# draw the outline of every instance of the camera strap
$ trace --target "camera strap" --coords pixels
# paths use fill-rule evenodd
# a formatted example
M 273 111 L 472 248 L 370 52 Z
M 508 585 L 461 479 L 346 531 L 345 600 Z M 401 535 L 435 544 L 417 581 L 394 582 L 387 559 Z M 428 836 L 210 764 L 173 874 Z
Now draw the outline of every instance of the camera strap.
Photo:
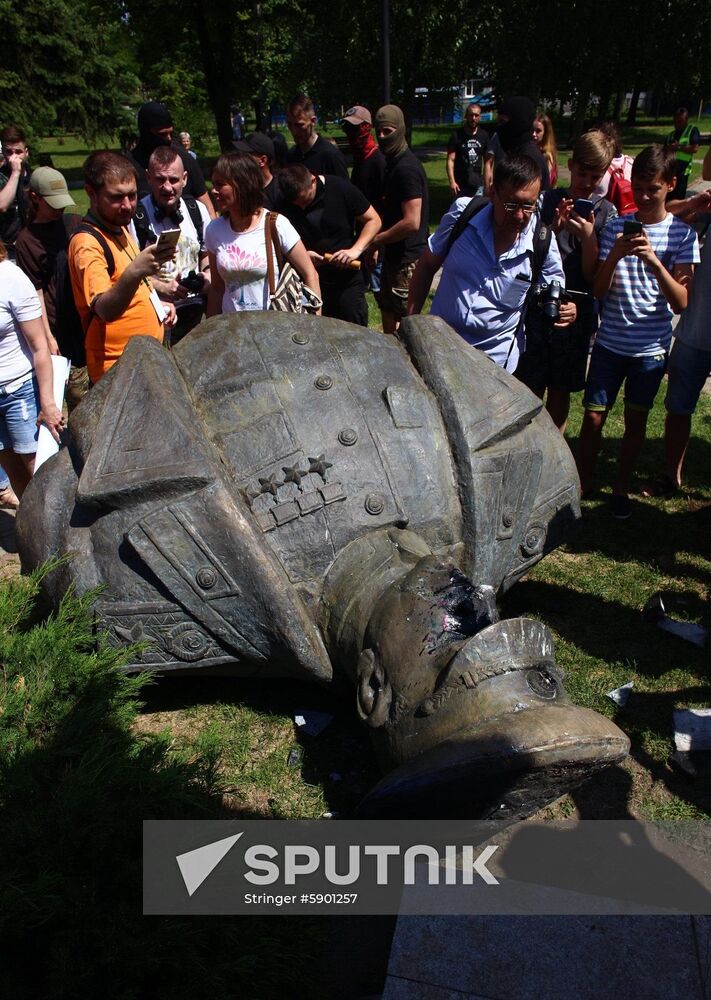
M 533 237 L 533 247 L 531 263 L 531 282 L 523 303 L 518 323 L 511 342 L 504 366 L 508 364 L 513 348 L 525 324 L 531 298 L 540 278 L 550 247 L 552 235 L 552 227 L 543 222 L 541 215 L 538 214 Z

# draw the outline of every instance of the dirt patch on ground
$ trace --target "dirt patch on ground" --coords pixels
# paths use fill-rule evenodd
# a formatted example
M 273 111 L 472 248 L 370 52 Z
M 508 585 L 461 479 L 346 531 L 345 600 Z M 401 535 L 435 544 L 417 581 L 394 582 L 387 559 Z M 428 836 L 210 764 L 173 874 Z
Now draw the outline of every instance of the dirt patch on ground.
M 193 713 L 188 714 L 179 709 L 165 711 L 147 712 L 138 715 L 133 726 L 135 734 L 150 735 L 157 735 L 168 729 L 173 739 L 182 743 L 192 743 L 200 731 L 208 721 L 197 719 Z
M 20 574 L 20 562 L 15 537 L 15 512 L 7 509 L 0 509 L 0 580 L 9 579 Z

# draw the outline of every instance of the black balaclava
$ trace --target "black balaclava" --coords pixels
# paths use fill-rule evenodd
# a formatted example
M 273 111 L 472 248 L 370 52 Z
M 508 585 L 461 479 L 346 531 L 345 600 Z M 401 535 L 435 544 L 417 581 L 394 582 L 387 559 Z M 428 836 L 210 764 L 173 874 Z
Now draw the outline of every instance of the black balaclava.
M 407 144 L 405 136 L 405 123 L 402 110 L 394 105 L 385 105 L 378 110 L 375 117 L 376 133 L 378 128 L 386 125 L 395 128 L 395 132 L 386 137 L 378 137 L 378 144 L 385 157 L 389 159 L 395 158 L 407 149 Z
M 137 122 L 139 134 L 139 147 L 150 155 L 158 146 L 162 144 L 158 137 L 152 134 L 151 129 L 156 128 L 161 129 L 173 126 L 172 116 L 164 104 L 157 102 L 148 102 L 140 107 L 137 116 Z
M 502 148 L 506 152 L 511 152 L 521 149 L 532 139 L 533 122 L 535 117 L 535 106 L 529 98 L 522 96 L 517 96 L 509 99 L 502 104 L 499 110 L 501 115 L 506 115 L 508 120 L 497 127 L 497 132 Z

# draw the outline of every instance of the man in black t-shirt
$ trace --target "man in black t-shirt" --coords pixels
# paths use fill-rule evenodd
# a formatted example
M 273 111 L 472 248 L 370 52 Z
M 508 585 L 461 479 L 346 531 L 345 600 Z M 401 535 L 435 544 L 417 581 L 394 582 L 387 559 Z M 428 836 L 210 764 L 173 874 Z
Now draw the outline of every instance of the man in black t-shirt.
M 348 180 L 348 172 L 344 158 L 336 145 L 327 141 L 316 133 L 315 128 L 317 120 L 313 103 L 307 95 L 300 94 L 291 101 L 287 108 L 287 125 L 296 144 L 288 150 L 288 164 L 305 164 L 313 175 L 327 174 L 336 175 Z
M 372 134 L 372 120 L 370 112 L 366 107 L 356 105 L 348 109 L 340 124 L 348 140 L 353 158 L 351 181 L 364 195 L 372 206 L 379 212 L 382 201 L 386 163 L 385 158 Z M 376 264 L 372 269 L 367 267 L 364 262 L 365 278 L 370 290 L 377 294 L 380 290 L 381 264 Z
M 26 223 L 29 201 L 29 190 L 30 170 L 27 162 L 28 150 L 24 132 L 16 126 L 8 126 L 0 134 L 0 140 L 2 151 L 2 164 L 0 168 L 0 239 L 5 245 L 7 256 L 12 261 L 15 257 L 15 241 L 20 230 Z
M 324 315 L 367 326 L 368 312 L 365 297 L 365 285 L 360 266 L 360 259 L 380 227 L 380 217 L 361 192 L 348 181 L 335 176 L 315 176 L 302 164 L 293 164 L 280 171 L 280 187 L 283 199 L 280 210 L 293 224 L 319 270 Z
M 380 204 L 382 198 L 386 161 L 372 134 L 372 121 L 370 111 L 363 106 L 353 106 L 347 110 L 341 122 L 341 126 L 349 143 L 353 157 L 353 166 L 351 174 L 351 181 L 365 196 L 371 205 L 377 208 Z
M 483 183 L 482 173 L 483 167 L 482 161 L 488 145 L 489 135 L 484 129 L 479 127 L 481 108 L 479 104 L 470 104 L 465 111 L 463 127 L 452 132 L 447 149 L 447 174 L 450 188 L 453 198 L 461 196 L 475 196 Z
M 426 247 L 428 231 L 429 209 L 427 180 L 422 165 L 409 148 L 405 138 L 405 124 L 402 110 L 394 105 L 386 105 L 378 110 L 376 117 L 376 134 L 379 146 L 386 159 L 383 198 L 378 209 L 384 226 L 371 243 L 371 260 L 376 252 L 382 256 L 381 290 L 378 295 L 384 334 L 395 334 L 406 309 L 410 281 L 418 259 Z
M 125 154 L 133 164 L 137 172 L 139 201 L 151 193 L 146 174 L 151 153 L 160 145 L 168 145 L 175 148 L 176 152 L 180 157 L 188 177 L 184 190 L 184 195 L 193 197 L 204 204 L 211 218 L 215 218 L 215 211 L 207 191 L 203 175 L 197 160 L 184 149 L 181 144 L 173 140 L 173 126 L 171 114 L 163 103 L 149 102 L 139 108 L 137 119 L 139 134 L 139 141 L 133 149 Z

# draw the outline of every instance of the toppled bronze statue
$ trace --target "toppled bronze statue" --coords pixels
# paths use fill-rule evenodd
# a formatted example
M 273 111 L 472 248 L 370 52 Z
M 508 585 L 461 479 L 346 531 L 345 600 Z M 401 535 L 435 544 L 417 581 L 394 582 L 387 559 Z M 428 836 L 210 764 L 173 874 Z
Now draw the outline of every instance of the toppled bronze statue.
M 71 583 L 79 593 L 104 584 L 96 615 L 112 644 L 151 641 L 131 668 L 170 671 L 230 669 L 236 676 L 290 676 L 328 683 L 339 673 L 353 681 L 358 714 L 369 727 L 385 776 L 360 806 L 363 816 L 514 818 L 525 816 L 626 754 L 629 741 L 617 727 L 597 713 L 573 706 L 564 691 L 548 629 L 531 619 L 498 619 L 495 599 L 564 539 L 580 517 L 577 474 L 568 448 L 534 395 L 435 318 L 416 317 L 403 322 L 400 341 L 334 320 L 260 312 L 217 317 L 201 325 L 170 354 L 149 338 L 132 339 L 120 361 L 71 416 L 69 446 L 42 467 L 28 489 L 16 523 L 23 566 L 26 571 L 59 552 L 75 555 L 47 579 L 48 596 L 55 605 Z

